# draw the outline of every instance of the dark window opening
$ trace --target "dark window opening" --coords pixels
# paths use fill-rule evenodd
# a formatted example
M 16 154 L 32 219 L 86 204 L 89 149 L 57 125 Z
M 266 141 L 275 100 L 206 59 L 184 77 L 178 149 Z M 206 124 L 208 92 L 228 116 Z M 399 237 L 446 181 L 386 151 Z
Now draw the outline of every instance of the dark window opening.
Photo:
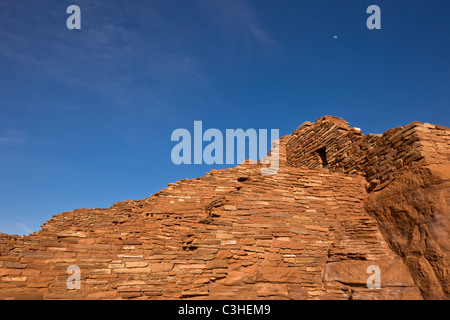
M 320 158 L 322 163 L 322 167 L 325 168 L 328 166 L 326 151 L 326 147 L 322 148 L 318 150 L 317 149 L 317 154 L 318 154 Z

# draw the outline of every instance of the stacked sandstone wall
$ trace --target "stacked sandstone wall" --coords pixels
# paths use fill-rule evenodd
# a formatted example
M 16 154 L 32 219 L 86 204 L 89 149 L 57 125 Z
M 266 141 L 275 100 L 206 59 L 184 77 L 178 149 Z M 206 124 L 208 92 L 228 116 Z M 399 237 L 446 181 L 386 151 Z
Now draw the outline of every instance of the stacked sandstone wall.
M 57 215 L 45 224 L 39 232 L 26 237 L 3 237 L 1 246 L 2 278 L 0 296 L 4 298 L 43 298 L 48 299 L 93 298 L 156 298 L 263 299 L 267 298 L 294 299 L 404 298 L 422 298 L 402 261 L 389 249 L 377 227 L 376 221 L 364 212 L 363 205 L 362 178 L 317 170 L 283 169 L 275 176 L 261 176 L 257 165 L 249 165 L 227 170 L 214 171 L 202 178 L 177 182 L 148 199 L 118 203 L 108 209 L 82 209 Z M 372 291 L 366 288 L 367 267 L 374 264 L 386 269 L 386 280 L 381 291 Z M 74 264 L 81 268 L 81 290 L 68 290 L 66 268 Z
M 245 163 L 232 169 L 213 170 L 204 177 L 177 182 L 146 199 L 120 202 L 106 209 L 81 209 L 56 215 L 44 224 L 40 231 L 27 236 L 0 235 L 0 298 L 7 299 L 348 299 L 448 299 L 448 237 L 449 177 L 443 163 L 448 162 L 449 131 L 442 127 L 414 124 L 389 131 L 383 135 L 364 135 L 339 118 L 325 117 L 313 123 L 302 124 L 292 135 L 283 137 L 275 145 L 280 156 L 280 168 L 275 175 L 261 175 L 261 164 Z M 374 265 L 381 269 L 381 289 L 367 288 L 368 268 Z M 69 289 L 67 268 L 74 265 L 81 269 L 80 289 Z M 328 168 L 320 168 L 324 160 L 314 152 L 325 147 Z M 368 180 L 380 179 L 381 184 L 367 193 Z M 431 170 L 423 166 L 429 163 L 437 164 Z M 404 162 L 393 172 L 399 159 Z
M 319 152 L 326 154 L 326 167 L 331 170 L 347 173 L 362 173 L 371 185 L 371 189 L 392 179 L 395 173 L 402 168 L 410 168 L 414 165 L 441 164 L 450 164 L 450 129 L 437 125 L 423 124 L 419 122 L 414 122 L 406 126 L 389 130 L 381 135 L 373 134 L 363 135 L 360 130 L 349 127 L 348 123 L 342 119 L 330 116 L 326 116 L 319 119 L 314 124 L 307 121 L 293 132 L 287 142 L 287 164 L 294 167 L 305 166 L 309 168 L 320 168 L 324 166 L 324 162 Z

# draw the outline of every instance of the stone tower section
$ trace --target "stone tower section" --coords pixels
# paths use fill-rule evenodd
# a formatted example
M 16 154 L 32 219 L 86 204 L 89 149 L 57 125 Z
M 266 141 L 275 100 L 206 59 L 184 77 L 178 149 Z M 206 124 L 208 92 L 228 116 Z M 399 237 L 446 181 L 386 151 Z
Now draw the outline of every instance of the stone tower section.
M 450 164 L 450 136 L 448 128 L 437 125 L 423 124 L 419 122 L 414 122 L 406 126 L 389 130 L 383 134 L 362 134 L 361 130 L 356 128 L 350 128 L 347 122 L 342 119 L 330 116 L 324 116 L 313 123 L 305 122 L 291 134 L 286 143 L 288 166 L 297 167 L 304 166 L 310 168 L 327 168 L 331 171 L 341 172 L 349 174 L 358 173 L 362 174 L 372 186 L 376 186 L 392 179 L 394 173 L 403 168 L 409 168 L 419 165 L 431 165 Z

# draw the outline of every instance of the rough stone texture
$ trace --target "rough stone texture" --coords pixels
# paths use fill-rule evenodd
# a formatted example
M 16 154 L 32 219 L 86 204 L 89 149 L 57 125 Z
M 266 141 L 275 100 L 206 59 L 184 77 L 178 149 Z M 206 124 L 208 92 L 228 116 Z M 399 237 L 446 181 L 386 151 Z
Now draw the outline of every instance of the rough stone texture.
M 418 286 L 421 290 L 425 298 L 436 299 L 443 297 L 449 298 L 449 289 L 448 266 L 449 258 L 448 253 L 450 249 L 449 234 L 450 174 L 450 165 L 443 165 L 418 168 L 406 172 L 398 177 L 384 189 L 366 199 L 366 208 L 369 213 L 376 217 L 381 230 L 394 252 L 401 256 L 412 273 Z
M 200 178 L 179 181 L 146 199 L 116 203 L 108 209 L 80 209 L 56 215 L 44 224 L 41 230 L 28 236 L 0 235 L 0 298 L 5 299 L 449 299 L 448 277 L 450 176 L 450 132 L 448 128 L 415 122 L 406 126 L 390 130 L 382 135 L 363 135 L 359 130 L 351 129 L 344 120 L 328 116 L 319 119 L 314 123 L 304 123 L 291 135 L 282 137 L 276 145 L 280 155 L 280 169 L 276 175 L 261 175 L 261 164 L 244 163 L 231 169 L 214 170 Z M 81 289 L 67 289 L 67 267 L 77 265 L 81 271 Z M 381 272 L 381 289 L 369 289 L 367 267 L 377 265 Z
M 382 135 L 376 134 L 363 135 L 359 130 L 349 127 L 347 122 L 339 118 L 327 116 L 317 120 L 314 124 L 306 122 L 296 129 L 287 140 L 287 165 L 296 167 L 303 166 L 310 168 L 320 168 L 325 167 L 333 171 L 348 173 L 361 173 L 368 181 L 371 189 L 390 180 L 399 169 L 428 164 L 431 165 L 450 164 L 450 129 L 438 125 L 422 124 L 418 122 L 414 122 L 406 126 L 389 130 Z M 321 150 L 326 153 L 326 163 L 320 156 Z

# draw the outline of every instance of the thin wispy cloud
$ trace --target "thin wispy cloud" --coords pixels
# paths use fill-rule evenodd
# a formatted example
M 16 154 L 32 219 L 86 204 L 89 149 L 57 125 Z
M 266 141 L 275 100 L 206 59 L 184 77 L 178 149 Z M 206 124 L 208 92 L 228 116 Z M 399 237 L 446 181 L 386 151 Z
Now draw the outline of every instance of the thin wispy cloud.
M 0 135 L 0 146 L 7 146 L 21 144 L 25 142 L 24 138 L 18 133 L 16 132 L 11 132 L 13 133 L 9 133 L 3 136 Z
M 34 230 L 33 230 L 23 223 L 22 223 L 19 222 L 15 224 L 24 232 L 21 234 L 26 235 L 27 235 L 34 232 Z
M 176 91 L 200 90 L 208 92 L 210 74 L 204 69 L 203 52 L 197 45 L 202 42 L 196 36 L 198 29 L 189 30 L 190 21 L 181 22 L 167 17 L 167 13 L 162 5 L 151 3 L 134 7 L 102 1 L 80 1 L 82 20 L 82 30 L 74 31 L 68 30 L 65 25 L 66 14 L 64 5 L 54 0 L 45 0 L 32 5 L 33 14 L 25 13 L 30 11 L 29 4 L 5 5 L 0 22 L 0 58 L 23 66 L 58 84 L 92 93 L 102 97 L 113 107 L 128 108 L 146 101 L 154 102 L 158 106 L 158 101 L 165 100 Z M 215 1 L 195 0 L 182 5 L 187 9 L 199 14 L 206 27 L 213 29 L 216 49 L 221 47 L 232 52 L 236 49 L 253 52 L 257 51 L 266 54 L 277 50 L 280 46 L 264 27 L 253 8 L 247 1 L 239 0 Z M 20 18 L 15 17 L 11 10 L 20 15 Z
M 158 16 L 157 11 L 147 7 L 148 15 L 137 15 L 133 25 L 120 20 L 128 18 L 121 5 L 101 2 L 81 2 L 82 14 L 82 30 L 72 31 L 65 27 L 66 13 L 47 9 L 52 1 L 46 1 L 47 6 L 37 6 L 34 13 L 37 18 L 17 19 L 8 15 L 6 9 L 0 16 L 3 20 L 0 24 L 0 58 L 28 68 L 56 82 L 103 96 L 114 105 L 127 106 L 133 105 L 135 97 L 146 96 L 149 101 L 159 101 L 159 96 L 163 96 L 176 89 L 206 86 L 207 82 L 206 77 L 195 57 L 178 45 L 176 39 L 180 37 L 176 28 L 170 28 L 163 19 L 150 19 L 151 23 L 146 20 L 151 16 Z M 15 33 L 12 33 L 2 26 L 15 25 Z M 14 10 L 18 12 L 22 10 L 20 5 L 15 5 Z M 109 11 L 109 15 L 102 14 L 105 9 Z M 62 24 L 54 25 L 55 21 Z M 134 11 L 127 14 L 132 15 Z
M 231 0 L 219 1 L 197 0 L 196 2 L 199 7 L 209 14 L 211 23 L 219 28 L 225 40 L 236 45 L 245 45 L 243 46 L 256 45 L 263 46 L 266 48 L 280 48 L 280 44 L 270 35 L 258 18 L 253 7 L 246 0 Z

